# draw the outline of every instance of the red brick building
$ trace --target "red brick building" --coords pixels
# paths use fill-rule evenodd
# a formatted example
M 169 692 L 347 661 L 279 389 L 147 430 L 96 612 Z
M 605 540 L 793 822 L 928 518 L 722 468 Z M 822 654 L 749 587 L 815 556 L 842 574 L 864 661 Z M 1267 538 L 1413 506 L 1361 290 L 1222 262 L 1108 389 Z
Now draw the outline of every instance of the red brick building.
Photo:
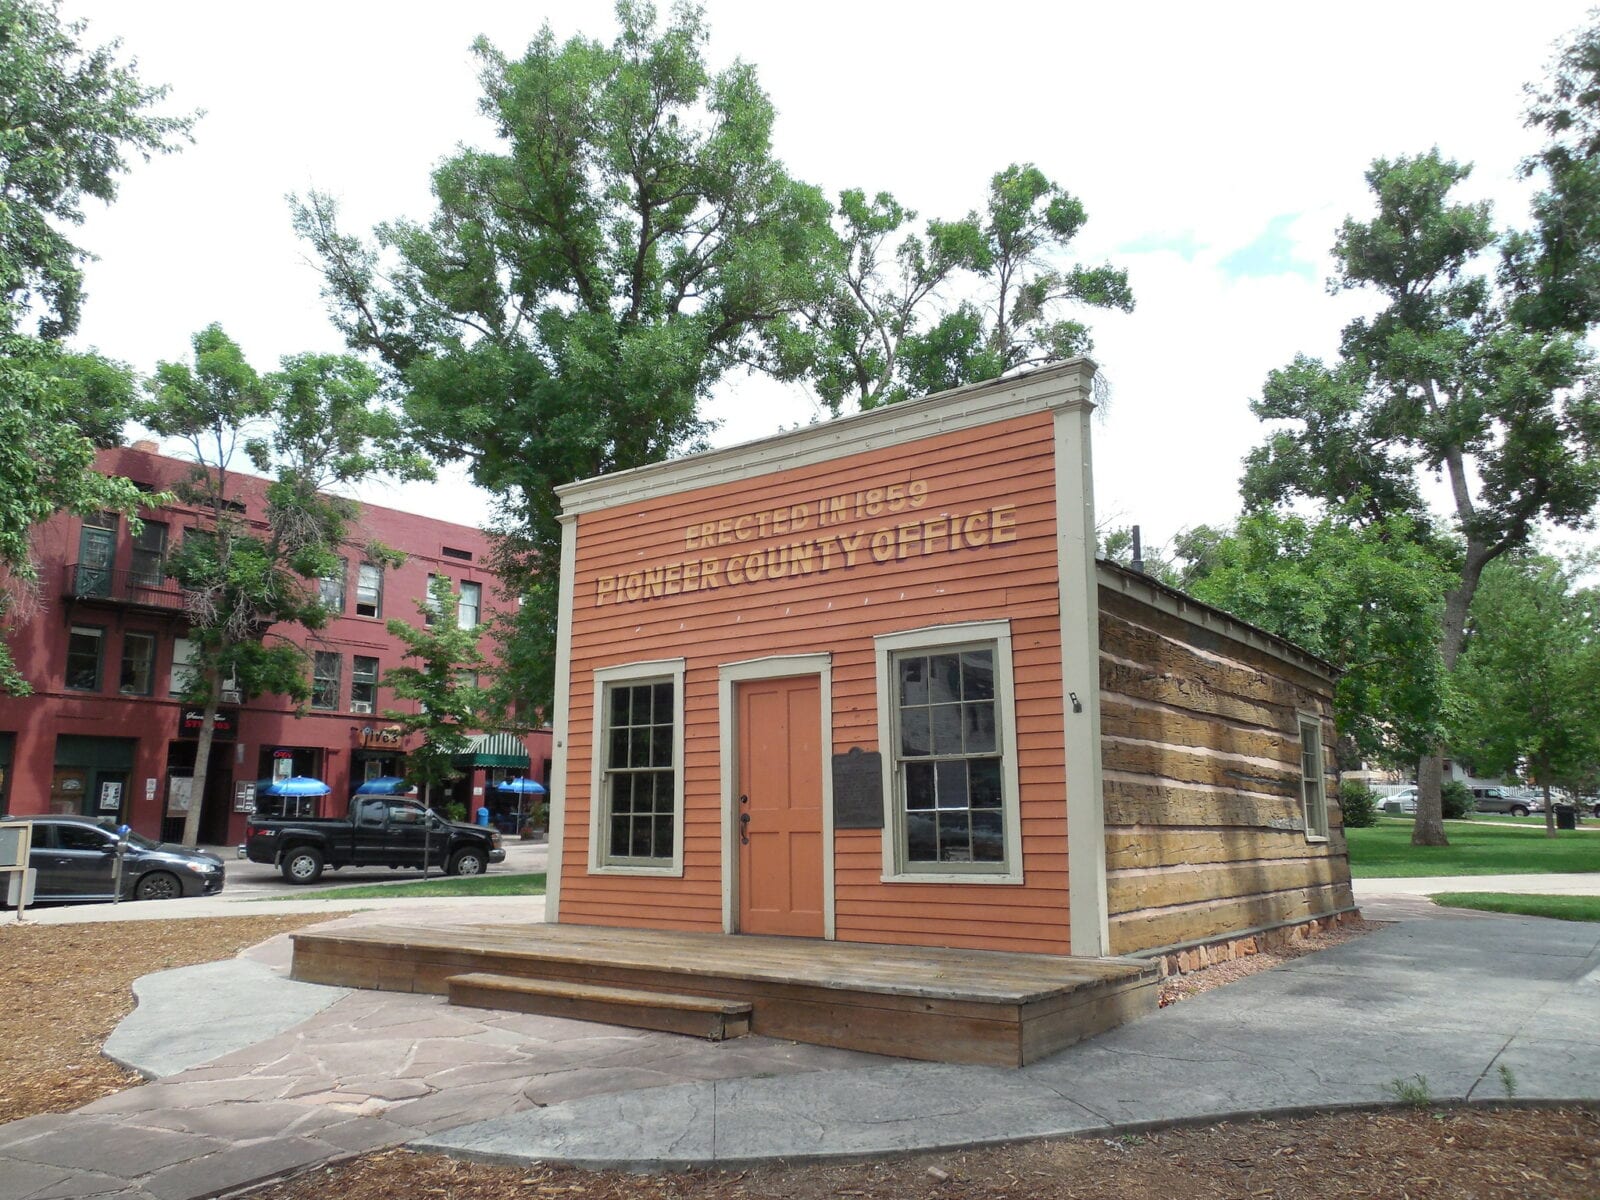
M 200 713 L 179 700 L 191 652 L 182 590 L 162 571 L 168 550 L 199 523 L 194 509 L 174 505 L 141 513 L 144 528 L 134 536 L 126 520 L 109 514 L 84 519 L 60 514 L 37 529 L 34 552 L 41 569 L 39 604 L 8 632 L 9 647 L 35 694 L 25 698 L 0 698 L 0 814 L 75 813 L 116 819 L 151 837 L 176 837 L 190 796 Z M 384 626 L 388 618 L 421 621 L 417 606 L 434 574 L 450 577 L 459 599 L 453 618 L 465 624 L 486 620 L 502 602 L 486 564 L 487 538 L 476 528 L 364 504 L 340 575 L 323 581 L 323 597 L 339 614 L 315 635 L 297 626 L 283 628 L 312 658 L 314 693 L 302 717 L 284 696 L 225 696 L 201 811 L 200 841 L 223 845 L 239 839 L 259 781 L 296 775 L 323 779 L 333 791 L 301 811 L 323 815 L 342 813 L 350 792 L 365 779 L 403 774 L 408 740 L 381 713 L 411 707 L 378 683 L 384 672 L 400 663 L 404 647 Z M 491 734 L 475 745 L 471 770 L 449 798 L 496 811 L 506 807 L 491 785 L 503 777 L 549 778 L 550 734 L 542 731 L 523 739 Z M 99 467 L 155 492 L 169 489 L 192 468 L 142 444 L 100 452 Z M 266 480 L 238 475 L 246 518 L 258 522 L 264 509 Z M 376 542 L 406 553 L 400 568 L 386 568 L 365 562 L 361 547 Z

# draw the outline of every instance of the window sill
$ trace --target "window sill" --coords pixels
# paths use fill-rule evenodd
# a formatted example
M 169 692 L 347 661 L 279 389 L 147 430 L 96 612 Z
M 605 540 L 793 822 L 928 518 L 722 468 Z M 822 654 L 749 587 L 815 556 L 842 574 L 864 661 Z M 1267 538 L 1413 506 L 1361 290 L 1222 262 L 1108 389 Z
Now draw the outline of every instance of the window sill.
M 656 867 L 657 866 L 591 864 L 588 871 L 589 875 L 660 877 L 683 877 L 683 868 L 681 863 L 671 863 Z
M 1309 844 L 1328 844 L 1331 840 L 1330 836 L 1307 833 L 1304 840 Z
M 1024 881 L 1021 872 L 987 873 L 924 872 L 904 872 L 896 874 L 885 874 L 880 877 L 880 882 L 887 883 L 958 885 L 976 884 L 981 885 L 1021 885 Z

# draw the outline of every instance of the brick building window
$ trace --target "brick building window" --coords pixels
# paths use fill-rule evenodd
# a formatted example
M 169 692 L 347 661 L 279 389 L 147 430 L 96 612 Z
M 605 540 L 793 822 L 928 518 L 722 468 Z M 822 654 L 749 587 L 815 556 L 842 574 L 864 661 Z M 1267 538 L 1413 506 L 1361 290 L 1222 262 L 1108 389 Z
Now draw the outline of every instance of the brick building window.
M 315 651 L 313 667 L 313 687 L 310 707 L 316 710 L 330 711 L 338 709 L 341 690 L 342 658 L 337 652 Z
M 357 616 L 382 617 L 382 608 L 383 573 L 381 567 L 371 563 L 361 563 L 358 568 L 355 608 Z
M 130 631 L 124 634 L 119 683 L 119 691 L 126 695 L 150 695 L 153 689 L 154 666 L 156 639 L 155 634 Z
M 148 587 L 159 587 L 165 578 L 165 559 L 169 526 L 164 522 L 145 520 L 140 531 L 133 539 L 131 566 L 132 581 L 138 585 Z
M 104 628 L 92 626 L 72 626 L 69 633 L 66 662 L 65 685 L 69 689 L 89 691 L 99 691 L 100 681 Z
M 379 660 L 375 657 L 353 656 L 351 696 L 351 713 L 371 714 L 375 711 L 379 674 Z
M 464 582 L 460 586 L 460 593 L 458 601 L 458 624 L 461 629 L 473 629 L 480 623 L 482 587 L 480 583 Z

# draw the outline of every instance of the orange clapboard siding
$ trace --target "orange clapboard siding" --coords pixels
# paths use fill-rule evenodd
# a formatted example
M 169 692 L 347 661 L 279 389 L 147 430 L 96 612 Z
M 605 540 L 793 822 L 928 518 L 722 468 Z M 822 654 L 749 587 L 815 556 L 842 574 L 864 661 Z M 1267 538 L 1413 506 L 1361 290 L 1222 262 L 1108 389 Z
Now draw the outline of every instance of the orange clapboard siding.
M 560 919 L 717 929 L 721 921 L 721 804 L 718 665 L 778 655 L 829 652 L 832 675 L 831 752 L 877 749 L 877 672 L 873 638 L 881 633 L 1002 617 L 1011 621 L 1019 757 L 1026 763 L 1019 801 L 1029 836 L 1022 885 L 883 883 L 883 836 L 876 830 L 839 831 L 833 847 L 837 936 L 859 940 L 1064 951 L 1067 925 L 1065 805 L 1052 418 L 1041 414 L 625 504 L 578 516 L 571 644 L 572 667 Z M 588 874 L 594 670 L 630 662 L 683 658 L 685 862 L 683 877 Z M 875 502 L 867 490 L 896 486 L 897 510 L 886 492 Z

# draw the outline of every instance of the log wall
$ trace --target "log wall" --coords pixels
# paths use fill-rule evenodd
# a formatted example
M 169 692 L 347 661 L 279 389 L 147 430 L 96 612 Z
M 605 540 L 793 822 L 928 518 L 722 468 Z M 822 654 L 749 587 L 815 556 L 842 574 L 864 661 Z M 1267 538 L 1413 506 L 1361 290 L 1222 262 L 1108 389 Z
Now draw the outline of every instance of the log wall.
M 1202 619 L 1152 590 L 1147 600 L 1114 576 L 1100 580 L 1100 620 L 1103 783 L 1111 953 L 1124 954 L 1220 939 L 1246 931 L 1307 921 L 1352 906 L 1347 853 L 1332 773 L 1332 679 L 1317 663 L 1208 611 Z M 1300 715 L 1321 717 L 1329 832 L 1326 841 L 1307 837 L 1300 793 Z

